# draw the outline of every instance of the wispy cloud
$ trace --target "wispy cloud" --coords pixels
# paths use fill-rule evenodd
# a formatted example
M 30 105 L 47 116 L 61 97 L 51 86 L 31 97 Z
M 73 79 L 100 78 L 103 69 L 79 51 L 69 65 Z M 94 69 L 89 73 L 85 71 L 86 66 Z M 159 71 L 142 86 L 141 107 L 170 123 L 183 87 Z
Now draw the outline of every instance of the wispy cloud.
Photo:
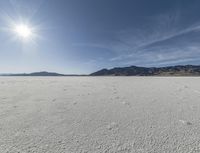
M 105 60 L 109 63 L 124 65 L 137 65 L 154 66 L 175 64 L 184 63 L 195 61 L 200 58 L 200 47 L 199 43 L 200 37 L 200 22 L 196 21 L 195 23 L 184 25 L 181 22 L 184 18 L 179 10 L 174 11 L 170 12 L 156 16 L 152 16 L 146 19 L 146 24 L 139 27 L 133 27 L 128 29 L 124 29 L 115 33 L 113 37 L 108 41 L 102 41 L 99 43 L 77 43 L 73 46 L 85 47 L 98 48 L 112 52 L 113 56 Z
M 118 39 L 121 41 L 115 42 L 118 45 L 114 45 L 112 49 L 117 50 L 118 55 L 109 59 L 110 62 L 119 62 L 123 64 L 131 65 L 135 64 L 136 65 L 153 65 L 176 64 L 184 62 L 189 62 L 196 59 L 197 56 L 200 57 L 200 47 L 199 43 L 200 37 L 192 38 L 191 34 L 194 33 L 200 36 L 200 23 L 198 22 L 185 28 L 181 27 L 176 21 L 179 21 L 181 15 L 176 15 L 174 18 L 172 17 L 165 22 L 166 17 L 161 17 L 153 24 L 148 28 L 144 28 L 131 32 L 131 30 L 124 31 L 120 33 Z M 164 22 L 168 25 L 160 24 L 158 22 Z

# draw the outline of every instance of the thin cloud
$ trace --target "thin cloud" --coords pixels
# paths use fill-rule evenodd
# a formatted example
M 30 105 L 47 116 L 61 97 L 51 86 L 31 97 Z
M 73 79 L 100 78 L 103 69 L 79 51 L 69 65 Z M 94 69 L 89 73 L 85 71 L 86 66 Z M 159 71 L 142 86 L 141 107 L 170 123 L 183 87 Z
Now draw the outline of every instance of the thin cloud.
M 200 32 L 200 26 L 199 22 L 190 26 L 186 28 L 181 28 L 176 21 L 180 21 L 180 13 L 173 18 L 169 18 L 166 23 L 167 29 L 164 24 L 160 24 L 157 22 L 161 22 L 162 18 L 164 23 L 166 18 L 162 16 L 158 19 L 157 17 L 155 24 L 150 27 L 137 30 L 132 32 L 129 30 L 121 32 L 118 38 L 121 42 L 113 47 L 116 50 L 122 50 L 118 55 L 109 59 L 110 62 L 114 62 L 129 63 L 144 64 L 148 62 L 155 61 L 155 59 L 159 59 L 161 61 L 156 61 L 158 64 L 165 60 L 165 58 L 169 58 L 169 57 L 173 58 L 174 62 L 178 62 L 182 55 L 188 55 L 183 57 L 187 59 L 189 55 L 193 57 L 200 56 L 197 52 L 200 48 L 199 45 L 198 40 L 192 42 L 190 37 L 186 37 L 186 40 L 182 39 L 183 37 L 195 32 L 197 33 Z M 125 47 L 121 47 L 127 44 L 129 44 Z M 169 43 L 173 40 L 173 44 Z M 133 62 L 134 59 L 138 62 Z M 123 48 L 123 50 L 117 48 Z M 194 49 L 192 49 L 195 48 L 195 52 Z M 167 62 L 164 63 L 167 64 Z

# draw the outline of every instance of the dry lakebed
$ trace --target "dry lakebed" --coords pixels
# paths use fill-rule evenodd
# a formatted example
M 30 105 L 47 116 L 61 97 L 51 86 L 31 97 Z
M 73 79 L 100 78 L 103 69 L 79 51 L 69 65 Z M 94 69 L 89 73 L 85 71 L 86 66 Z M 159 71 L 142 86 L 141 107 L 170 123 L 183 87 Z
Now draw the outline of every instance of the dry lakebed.
M 196 77 L 0 77 L 0 153 L 195 153 L 200 152 L 200 78 Z

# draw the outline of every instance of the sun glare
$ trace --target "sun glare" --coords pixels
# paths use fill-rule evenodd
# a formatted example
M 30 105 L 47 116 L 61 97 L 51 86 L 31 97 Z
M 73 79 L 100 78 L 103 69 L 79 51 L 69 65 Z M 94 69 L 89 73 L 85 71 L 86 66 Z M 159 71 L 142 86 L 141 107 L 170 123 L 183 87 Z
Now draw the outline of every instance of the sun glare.
M 22 24 L 18 25 L 17 24 L 14 30 L 17 34 L 19 36 L 23 38 L 23 39 L 27 39 L 31 37 L 32 33 L 33 33 L 31 29 L 28 25 Z

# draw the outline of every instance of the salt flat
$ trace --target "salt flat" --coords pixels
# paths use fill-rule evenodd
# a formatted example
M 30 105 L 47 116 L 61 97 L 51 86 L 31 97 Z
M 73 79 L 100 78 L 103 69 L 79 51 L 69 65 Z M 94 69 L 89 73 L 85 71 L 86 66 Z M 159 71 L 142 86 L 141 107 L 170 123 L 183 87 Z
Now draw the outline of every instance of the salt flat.
M 93 153 L 177 153 L 200 152 L 200 78 L 196 77 L 0 77 L 0 153 Z

